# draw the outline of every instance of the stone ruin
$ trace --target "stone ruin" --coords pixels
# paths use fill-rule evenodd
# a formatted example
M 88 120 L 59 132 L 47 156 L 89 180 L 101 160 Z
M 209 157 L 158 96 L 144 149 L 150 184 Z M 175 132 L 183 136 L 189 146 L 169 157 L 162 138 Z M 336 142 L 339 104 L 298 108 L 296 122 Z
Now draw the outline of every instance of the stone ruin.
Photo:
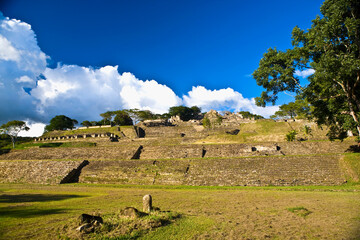
M 248 119 L 244 118 L 241 114 L 237 113 L 233 113 L 226 110 L 223 115 L 215 110 L 211 110 L 205 114 L 200 114 L 192 120 L 186 121 L 181 120 L 179 116 L 173 116 L 166 120 L 166 119 L 145 120 L 139 124 L 139 126 L 150 127 L 168 126 L 185 125 L 191 125 L 195 126 L 198 125 L 202 125 L 202 120 L 207 117 L 213 125 L 232 126 L 239 125 L 240 123 L 253 122 L 255 119 Z M 219 123 L 219 118 L 221 120 Z
M 103 138 L 118 139 L 119 137 L 118 135 L 111 133 L 104 133 L 98 134 L 94 133 L 92 134 L 79 134 L 63 136 L 55 137 L 51 137 L 35 138 L 34 140 L 35 142 L 42 141 L 66 140 L 73 139 L 88 138 L 92 137 L 93 138 Z

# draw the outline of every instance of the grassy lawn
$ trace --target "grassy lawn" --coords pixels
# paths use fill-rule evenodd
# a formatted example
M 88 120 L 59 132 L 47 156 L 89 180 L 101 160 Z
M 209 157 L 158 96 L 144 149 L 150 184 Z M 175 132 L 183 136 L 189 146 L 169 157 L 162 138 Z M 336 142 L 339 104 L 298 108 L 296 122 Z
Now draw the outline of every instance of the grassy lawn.
M 77 239 L 81 236 L 76 234 L 75 229 L 79 226 L 76 219 L 83 213 L 101 215 L 106 226 L 122 223 L 119 217 L 120 211 L 126 207 L 133 207 L 142 210 L 142 196 L 150 193 L 153 197 L 153 205 L 164 211 L 170 211 L 181 216 L 161 227 L 151 228 L 144 231 L 130 230 L 122 235 L 113 235 L 106 238 L 98 234 L 90 234 L 82 237 L 88 239 L 268 239 L 360 239 L 360 184 L 330 187 L 264 187 L 260 188 L 234 187 L 141 186 L 99 185 L 74 184 L 53 186 L 22 184 L 0 184 L 0 239 Z

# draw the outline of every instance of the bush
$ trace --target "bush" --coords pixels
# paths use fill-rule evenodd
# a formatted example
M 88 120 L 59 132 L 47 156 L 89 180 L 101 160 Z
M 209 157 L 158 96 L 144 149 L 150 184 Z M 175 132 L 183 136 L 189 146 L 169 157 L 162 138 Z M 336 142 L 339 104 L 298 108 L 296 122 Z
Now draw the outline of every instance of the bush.
M 289 134 L 286 134 L 286 140 L 289 141 L 294 141 L 296 138 L 297 132 L 294 130 L 292 130 L 287 133 Z
M 312 135 L 312 132 L 311 134 L 312 130 L 311 127 L 306 125 L 304 127 L 304 133 L 307 135 Z
M 206 128 L 210 128 L 211 127 L 211 123 L 209 119 L 210 118 L 207 118 L 205 117 L 202 122 L 205 129 Z

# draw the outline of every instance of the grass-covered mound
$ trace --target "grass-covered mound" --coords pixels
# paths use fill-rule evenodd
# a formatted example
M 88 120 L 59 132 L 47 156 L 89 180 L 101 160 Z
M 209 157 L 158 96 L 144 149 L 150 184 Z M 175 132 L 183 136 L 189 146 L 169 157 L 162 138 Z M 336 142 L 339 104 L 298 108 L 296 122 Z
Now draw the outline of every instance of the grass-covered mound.
M 73 219 L 60 230 L 59 235 L 59 239 L 136 239 L 142 236 L 146 235 L 146 233 L 156 228 L 162 227 L 174 223 L 181 216 L 179 213 L 175 213 L 168 211 L 162 211 L 158 210 L 147 213 L 141 212 L 134 208 L 129 207 L 115 213 L 112 213 L 101 216 L 104 222 L 100 223 L 98 222 L 87 224 L 82 224 L 78 218 Z

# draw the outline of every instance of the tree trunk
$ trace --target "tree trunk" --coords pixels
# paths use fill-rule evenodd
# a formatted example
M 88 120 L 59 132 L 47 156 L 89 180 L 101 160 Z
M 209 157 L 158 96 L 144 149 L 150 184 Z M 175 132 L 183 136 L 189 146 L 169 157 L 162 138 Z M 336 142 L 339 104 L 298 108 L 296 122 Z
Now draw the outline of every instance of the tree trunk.
M 360 137 L 360 124 L 355 112 L 353 104 L 351 100 L 352 99 L 354 98 L 350 95 L 351 93 L 350 88 L 349 91 L 345 91 L 346 93 L 347 100 L 350 112 L 350 114 L 353 118 L 354 122 L 355 121 L 358 134 L 358 137 Z
M 15 139 L 12 137 L 11 137 L 13 148 L 15 148 Z

